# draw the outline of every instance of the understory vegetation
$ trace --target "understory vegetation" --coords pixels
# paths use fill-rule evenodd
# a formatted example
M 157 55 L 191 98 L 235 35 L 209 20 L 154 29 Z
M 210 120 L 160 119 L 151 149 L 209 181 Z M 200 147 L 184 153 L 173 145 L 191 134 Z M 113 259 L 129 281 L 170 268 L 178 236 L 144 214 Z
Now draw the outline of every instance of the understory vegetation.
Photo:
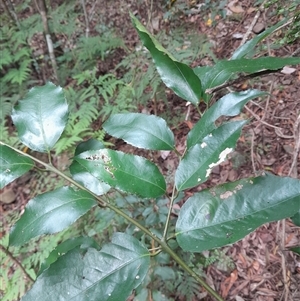
M 26 1 L 3 1 L 0 35 L 0 85 L 1 91 L 0 188 L 3 192 L 16 182 L 19 188 L 30 182 L 24 212 L 9 211 L 1 222 L 0 252 L 1 260 L 0 298 L 5 301 L 24 300 L 131 300 L 138 301 L 155 300 L 224 300 L 217 288 L 211 287 L 204 272 L 211 264 L 230 274 L 235 268 L 235 261 L 227 255 L 227 245 L 235 243 L 265 223 L 289 218 L 300 227 L 299 199 L 300 195 L 300 180 L 266 173 L 198 191 L 197 187 L 208 180 L 214 168 L 223 162 L 236 146 L 243 127 L 249 122 L 241 113 L 245 105 L 253 99 L 267 97 L 268 92 L 257 89 L 235 89 L 235 83 L 281 70 L 285 66 L 300 65 L 299 53 L 289 57 L 273 57 L 265 54 L 270 45 L 263 41 L 283 28 L 287 34 L 278 37 L 272 47 L 277 48 L 294 43 L 299 37 L 300 27 L 299 2 L 294 1 L 283 11 L 281 1 L 257 1 L 255 8 L 274 7 L 274 13 L 282 19 L 232 51 L 230 58 L 218 59 L 207 36 L 196 34 L 179 21 L 179 16 L 202 13 L 208 26 L 215 26 L 218 19 L 226 17 L 226 1 L 205 1 L 202 6 L 196 1 L 162 1 L 161 6 L 166 29 L 158 31 L 151 16 L 153 1 L 138 1 L 121 7 L 119 12 L 130 21 L 130 30 L 118 31 L 103 11 L 94 10 L 95 1 Z M 182 121 L 188 123 L 186 109 L 195 111 L 196 121 L 186 134 L 183 147 L 178 145 L 177 128 Z M 159 165 L 156 153 L 163 157 L 173 153 L 175 163 L 166 170 Z M 144 4 L 149 18 L 142 23 L 138 12 Z M 127 42 L 124 33 L 138 34 L 139 40 Z M 204 58 L 210 65 L 198 65 Z M 174 108 L 179 102 L 186 102 L 183 107 Z M 131 147 L 119 150 L 125 143 Z

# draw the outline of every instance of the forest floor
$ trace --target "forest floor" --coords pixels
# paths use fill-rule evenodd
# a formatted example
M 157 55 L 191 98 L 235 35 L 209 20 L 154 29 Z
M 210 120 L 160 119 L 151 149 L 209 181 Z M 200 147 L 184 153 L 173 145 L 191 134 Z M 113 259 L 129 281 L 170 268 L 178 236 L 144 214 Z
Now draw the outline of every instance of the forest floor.
M 281 176 L 300 178 L 300 72 L 300 65 L 272 74 L 257 79 L 245 80 L 235 85 L 232 89 L 243 90 L 250 88 L 257 88 L 270 92 L 269 96 L 261 100 L 250 101 L 242 113 L 251 120 L 244 128 L 235 150 L 230 158 L 214 169 L 210 179 L 193 191 L 259 174 L 265 171 Z M 235 264 L 235 269 L 229 272 L 225 270 L 219 265 L 210 265 L 206 270 L 206 281 L 227 300 L 246 301 L 250 300 L 265 301 L 300 301 L 300 258 L 288 249 L 300 245 L 300 229 L 288 220 L 266 224 L 247 236 L 242 240 L 227 247 L 226 255 L 232 258 Z M 140 42 L 128 16 L 128 9 L 134 12 L 154 34 L 162 30 L 166 30 L 172 33 L 172 28 L 183 26 L 195 34 L 206 35 L 216 59 L 228 59 L 241 43 L 244 37 L 252 38 L 259 31 L 276 23 L 280 18 L 270 9 L 263 9 L 258 13 L 251 0 L 232 1 L 227 5 L 225 18 L 217 14 L 211 25 L 209 17 L 199 13 L 201 7 L 196 5 L 187 13 L 176 11 L 178 17 L 173 25 L 163 19 L 168 8 L 162 13 L 162 6 L 154 1 L 151 8 L 151 1 L 116 1 L 119 5 L 110 5 L 110 1 L 101 1 L 92 9 L 104 11 L 106 23 L 112 25 L 124 39 L 127 46 L 132 52 Z M 179 148 L 184 146 L 184 140 L 188 131 L 197 121 L 198 114 L 168 90 L 168 109 L 157 100 L 148 103 L 146 107 L 139 107 L 139 111 L 159 114 L 167 109 L 182 113 L 183 117 L 179 123 L 173 127 Z M 273 43 L 284 35 L 284 28 L 267 40 L 269 47 L 259 53 L 260 57 L 266 55 L 283 57 L 290 56 L 300 47 L 299 41 L 279 48 L 272 47 Z M 99 63 L 100 73 L 110 72 L 125 55 L 122 51 L 116 51 L 110 59 Z M 165 171 L 176 164 L 176 159 L 170 154 L 160 154 L 155 159 Z M 1 209 L 1 214 L 8 210 L 22 210 L 27 200 L 27 194 L 20 195 L 20 189 L 17 201 Z M 203 57 L 194 61 L 192 66 L 212 64 L 211 58 Z M 134 152 L 128 145 L 120 144 L 118 149 Z M 179 5 L 175 1 L 172 11 Z

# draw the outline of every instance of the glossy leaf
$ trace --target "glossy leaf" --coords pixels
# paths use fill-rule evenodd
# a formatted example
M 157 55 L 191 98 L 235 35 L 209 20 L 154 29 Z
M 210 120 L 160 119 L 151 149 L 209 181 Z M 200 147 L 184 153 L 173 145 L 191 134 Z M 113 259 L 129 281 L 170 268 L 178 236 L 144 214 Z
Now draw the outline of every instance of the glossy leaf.
M 189 149 L 181 161 L 175 174 L 175 182 L 176 186 L 179 191 L 196 186 L 206 181 L 210 174 L 213 168 L 225 160 L 227 155 L 233 150 L 240 135 L 241 130 L 246 121 L 236 121 L 234 122 L 226 123 L 213 131 L 201 141 L 201 143 L 195 145 Z
M 34 162 L 29 158 L 21 155 L 4 145 L 0 145 L 0 189 L 7 185 L 30 170 L 34 166 Z
M 299 209 L 297 213 L 291 217 L 293 223 L 299 227 L 300 227 L 300 206 L 299 204 Z M 300 201 L 299 202 L 300 204 Z
M 59 258 L 68 252 L 76 247 L 80 246 L 80 249 L 87 249 L 93 247 L 91 248 L 99 249 L 99 247 L 95 240 L 90 237 L 76 237 L 67 240 L 58 245 L 49 255 L 44 261 L 41 265 L 40 269 L 38 273 L 38 276 L 42 274 L 45 270 L 49 268 L 49 266 L 55 262 Z
M 206 190 L 196 194 L 187 200 L 180 211 L 176 226 L 176 234 L 178 243 L 183 250 L 191 252 L 199 252 L 233 243 L 243 238 L 244 236 L 253 231 L 262 224 L 286 218 L 291 216 L 297 212 L 299 208 L 300 192 L 300 181 L 292 178 L 283 178 L 268 174 L 260 177 L 241 180 L 233 183 L 229 183 Z
M 152 57 L 163 82 L 164 82 L 166 86 L 173 90 L 178 96 L 196 105 L 198 104 L 202 97 L 202 90 L 201 83 L 200 79 L 196 76 L 192 68 L 185 64 L 179 62 L 175 60 L 170 53 L 166 51 L 163 47 L 131 13 L 131 18 L 134 25 L 144 45 L 149 51 Z
M 220 60 L 213 66 L 195 67 L 194 71 L 201 80 L 203 90 L 205 91 L 210 88 L 218 86 L 224 83 L 233 78 L 236 74 L 248 73 L 250 74 L 260 72 L 267 70 L 278 70 L 282 68 L 286 65 L 300 64 L 300 58 L 296 57 L 285 58 L 269 57 L 263 57 L 255 59 L 247 59 L 243 58 L 235 60 Z
M 107 193 L 110 190 L 111 186 L 98 179 L 98 178 L 89 172 L 85 171 L 80 163 L 76 161 L 73 161 L 69 168 L 71 175 L 72 173 L 72 178 L 77 182 L 97 195 L 103 195 Z
M 300 247 L 294 247 L 289 250 L 293 251 L 294 253 L 298 253 L 296 254 L 300 255 Z
M 111 187 L 107 184 L 101 181 L 96 177 L 92 174 L 82 169 L 82 167 L 77 161 L 73 161 L 69 168 L 71 174 L 73 179 L 97 195 L 101 195 L 105 194 L 109 191 Z M 104 144 L 99 141 L 95 139 L 91 139 L 81 143 L 77 146 L 75 151 L 75 155 L 79 155 L 79 154 L 89 150 L 93 150 L 104 149 Z
M 68 106 L 61 87 L 58 87 L 51 83 L 47 83 L 46 85 L 39 87 L 35 87 L 31 89 L 23 100 L 19 101 L 19 104 L 13 109 L 12 116 L 13 121 L 17 129 L 20 140 L 27 146 L 33 150 L 41 152 L 49 152 L 55 144 L 61 135 L 66 125 L 68 116 Z
M 45 234 L 52 234 L 63 230 L 71 225 L 80 217 L 97 204 L 94 198 L 88 193 L 84 191 L 77 191 L 69 187 L 62 187 L 55 190 L 40 195 L 29 201 L 25 208 L 25 212 L 24 213 L 11 230 L 9 240 L 11 245 L 21 245 L 27 242 L 32 238 Z
M 122 139 L 126 142 L 134 146 L 147 149 L 156 150 L 171 150 L 175 148 L 174 136 L 172 132 L 167 125 L 164 119 L 153 115 L 149 115 L 138 113 L 126 113 L 124 114 L 116 114 L 111 116 L 103 125 L 104 130 L 109 134 L 117 138 Z
M 83 152 L 90 150 L 96 150 L 105 148 L 104 144 L 100 141 L 95 139 L 90 139 L 86 141 L 84 141 L 78 144 L 75 150 L 75 155 L 78 155 Z
M 236 50 L 233 54 L 231 58 L 231 60 L 234 60 L 242 58 L 246 56 L 250 53 L 252 52 L 256 45 L 272 33 L 279 27 L 287 22 L 287 19 L 284 19 L 273 26 L 263 31 L 263 32 L 256 36 L 252 39 L 248 41 L 244 44 L 238 48 Z
M 150 264 L 150 255 L 147 249 L 135 238 L 129 235 L 121 233 L 115 233 L 112 238 L 112 242 L 104 246 L 101 251 L 91 248 L 86 251 L 78 248 L 76 248 L 61 257 L 39 276 L 32 288 L 21 300 L 24 301 L 41 300 L 54 301 L 61 300 L 68 301 L 125 301 L 133 290 L 142 283 L 148 271 Z
M 212 132 L 216 127 L 215 122 L 219 117 L 224 116 L 235 116 L 239 114 L 246 103 L 253 98 L 260 97 L 267 94 L 266 92 L 262 92 L 258 90 L 248 90 L 240 92 L 233 92 L 226 95 L 217 101 L 214 105 L 209 108 L 201 118 L 195 125 L 189 133 L 187 139 L 187 149 L 201 142 L 203 138 Z
M 155 198 L 165 193 L 166 188 L 166 184 L 163 176 L 160 172 L 156 165 L 142 157 L 123 153 L 123 152 L 106 149 L 87 151 L 80 154 L 73 159 L 81 166 L 81 172 L 89 172 L 90 173 L 99 180 L 105 182 L 111 186 L 123 191 L 139 195 L 148 198 Z

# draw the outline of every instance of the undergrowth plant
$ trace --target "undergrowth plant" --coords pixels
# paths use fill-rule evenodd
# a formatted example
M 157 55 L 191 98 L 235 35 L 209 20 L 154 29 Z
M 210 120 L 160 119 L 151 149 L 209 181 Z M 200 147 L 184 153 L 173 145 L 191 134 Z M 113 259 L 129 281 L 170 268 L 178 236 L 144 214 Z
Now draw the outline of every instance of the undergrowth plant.
M 27 84 L 31 79 L 33 62 L 31 50 L 27 43 L 27 37 L 22 30 L 15 25 L 11 23 L 9 17 L 4 14 L 1 14 L 0 21 L 2 25 L 0 29 L 0 51 L 1 55 L 0 60 L 0 105 L 1 109 L 0 122 L 2 139 L 13 145 L 17 146 L 19 142 L 18 138 L 10 133 L 9 132 L 6 117 L 11 114 L 12 107 L 16 104 L 16 102 L 24 96 L 27 90 Z
M 216 300 L 224 299 L 205 282 L 202 268 L 204 264 L 213 263 L 213 256 L 224 256 L 223 252 L 213 251 L 206 263 L 200 255 L 203 251 L 216 249 L 235 242 L 265 223 L 297 215 L 299 208 L 300 180 L 266 174 L 213 187 L 196 193 L 184 201 L 184 192 L 199 185 L 208 179 L 213 168 L 222 162 L 233 149 L 247 120 L 240 119 L 216 124 L 220 116 L 237 116 L 249 100 L 266 95 L 266 93 L 255 89 L 226 94 L 207 110 L 187 135 L 185 151 L 181 153 L 176 147 L 175 137 L 163 118 L 139 113 L 122 113 L 111 115 L 103 125 L 105 132 L 138 148 L 154 151 L 172 151 L 179 157 L 179 163 L 169 184 L 166 178 L 153 162 L 143 157 L 108 148 L 100 141 L 93 139 L 81 142 L 76 149 L 68 172 L 63 172 L 52 164 L 52 151 L 67 126 L 69 108 L 62 89 L 48 82 L 45 86 L 33 88 L 12 112 L 12 119 L 17 129 L 20 140 L 30 149 L 48 154 L 49 161 L 45 162 L 0 140 L 0 187 L 3 187 L 33 168 L 54 173 L 69 184 L 36 196 L 27 205 L 24 213 L 11 229 L 8 242 L 2 247 L 8 251 L 17 246 L 22 246 L 37 236 L 62 232 L 95 207 L 107 217 L 117 219 L 120 226 L 115 232 L 112 226 L 107 231 L 109 242 L 102 241 L 100 246 L 92 236 L 104 230 L 108 220 L 98 229 L 88 235 L 61 241 L 33 276 L 35 283 L 21 300 L 100 300 L 126 300 L 135 289 L 135 300 L 168 300 L 163 293 L 169 289 L 177 290 L 175 297 L 183 293 L 190 301 L 195 296 L 202 298 L 209 294 Z M 135 17 L 131 16 L 134 25 L 144 45 L 150 52 L 158 72 L 164 83 L 180 97 L 199 109 L 199 104 L 203 102 L 208 106 L 212 92 L 243 73 L 255 75 L 267 70 L 279 70 L 285 65 L 300 64 L 300 58 L 285 58 L 265 57 L 249 60 L 247 56 L 266 34 L 264 33 L 237 49 L 230 60 L 222 60 L 211 66 L 191 68 L 187 65 L 176 60 L 146 29 Z M 173 204 L 185 201 L 179 211 Z M 155 282 L 155 275 L 160 275 L 162 282 Z M 25 270 L 25 277 L 30 272 Z
M 190 1 L 182 0 L 169 0 L 165 1 L 168 8 L 167 12 L 163 15 L 165 19 L 171 19 L 172 16 L 178 14 L 178 12 L 183 13 L 187 15 L 199 14 L 205 19 L 211 22 L 216 23 L 215 18 L 220 16 L 225 19 L 226 15 L 226 10 L 225 8 L 227 4 L 227 0 L 218 1 L 210 0 L 201 1 L 197 0 L 188 0 Z
M 11 301 L 18 300 L 28 289 L 32 283 L 33 279 L 37 277 L 39 268 L 52 262 L 53 255 L 48 255 L 62 242 L 68 240 L 71 242 L 77 239 L 76 237 L 84 235 L 93 237 L 99 242 L 103 242 L 103 236 L 99 237 L 99 233 L 103 233 L 106 229 L 110 227 L 112 223 L 112 214 L 106 210 L 101 210 L 97 206 L 87 214 L 83 216 L 70 227 L 58 233 L 50 235 L 46 235 L 31 240 L 27 243 L 20 246 L 11 247 L 7 251 L 3 246 L 8 245 L 9 235 L 4 235 L 0 240 L 0 256 L 1 262 L 0 279 L 1 283 L 0 288 L 0 292 L 1 300 Z M 0 231 L 5 233 L 5 225 L 16 223 L 19 214 L 16 212 L 12 212 L 0 220 Z M 24 273 L 23 268 L 29 276 L 24 277 Z M 57 179 L 51 178 L 55 181 Z
M 116 66 L 116 71 L 123 73 L 122 79 L 132 88 L 134 92 L 132 95 L 133 103 L 136 107 L 141 106 L 146 109 L 150 102 L 151 103 L 155 114 L 157 114 L 159 104 L 163 105 L 165 109 L 160 113 L 171 127 L 177 125 L 182 118 L 181 114 L 174 114 L 173 108 L 169 107 L 166 90 L 156 69 L 151 61 L 152 59 L 150 54 L 148 54 L 144 47 L 138 45 L 133 52 L 129 54 Z M 186 34 L 189 31 L 187 27 L 170 29 L 169 33 L 175 37 L 172 40 L 163 29 L 159 34 L 158 39 L 170 53 L 176 53 L 176 59 L 188 65 L 195 61 L 195 59 L 201 59 L 204 57 L 211 57 L 214 61 L 216 59 L 211 49 L 211 45 L 208 41 L 205 35 Z
M 131 86 L 127 84 L 121 79 L 116 78 L 113 74 L 108 73 L 102 76 L 97 76 L 97 69 L 95 68 L 92 70 L 87 70 L 75 76 L 76 86 L 83 86 L 87 88 L 76 89 L 72 87 L 68 87 L 64 92 L 69 104 L 69 111 L 68 122 L 60 139 L 54 147 L 56 154 L 59 154 L 66 150 L 74 148 L 75 144 L 87 137 L 97 139 L 104 142 L 105 131 L 100 128 L 93 128 L 93 124 L 98 120 L 106 119 L 112 114 L 123 112 L 127 112 L 136 108 L 132 103 L 132 98 L 134 91 Z

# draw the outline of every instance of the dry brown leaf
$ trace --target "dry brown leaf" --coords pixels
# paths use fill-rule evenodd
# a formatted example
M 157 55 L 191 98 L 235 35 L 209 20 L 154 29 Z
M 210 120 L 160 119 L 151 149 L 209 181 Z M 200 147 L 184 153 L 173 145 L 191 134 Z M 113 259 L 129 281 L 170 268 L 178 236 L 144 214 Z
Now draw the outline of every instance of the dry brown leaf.
M 191 121 L 187 120 L 183 122 L 188 126 L 190 130 L 192 129 L 194 125 Z
M 258 261 L 254 260 L 252 264 L 252 266 L 257 272 L 260 268 L 260 265 Z
M 221 294 L 223 298 L 226 298 L 228 295 L 229 291 L 233 285 L 236 281 L 238 277 L 238 273 L 237 270 L 234 270 L 230 275 L 230 276 L 225 279 L 226 280 L 222 282 L 221 287 Z
M 16 196 L 13 190 L 12 189 L 12 188 L 5 188 L 1 190 L 0 191 L 0 202 L 4 203 L 5 204 L 9 204 L 15 201 L 16 197 Z
M 232 12 L 237 14 L 242 13 L 244 13 L 244 9 L 238 4 L 239 1 L 238 0 L 234 0 L 234 1 L 229 2 L 227 6 L 228 6 L 228 7 Z
M 247 9 L 247 14 L 251 14 L 253 12 L 257 10 L 256 8 L 252 7 L 251 7 Z
M 285 66 L 281 71 L 281 73 L 286 74 L 290 74 L 294 73 L 297 69 Z

